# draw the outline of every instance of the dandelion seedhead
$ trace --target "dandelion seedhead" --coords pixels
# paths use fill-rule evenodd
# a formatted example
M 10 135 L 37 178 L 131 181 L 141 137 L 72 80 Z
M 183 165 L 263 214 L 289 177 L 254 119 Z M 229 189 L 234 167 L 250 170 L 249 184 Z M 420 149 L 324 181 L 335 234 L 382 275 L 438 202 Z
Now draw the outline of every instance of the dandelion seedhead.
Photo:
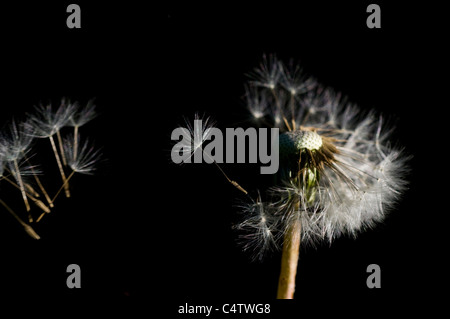
M 300 223 L 301 243 L 310 244 L 323 240 L 330 242 L 344 234 L 355 236 L 361 231 L 371 227 L 382 220 L 397 201 L 407 185 L 405 178 L 407 157 L 400 148 L 391 145 L 392 130 L 383 123 L 383 119 L 374 112 L 364 112 L 354 105 L 349 103 L 331 88 L 324 87 L 302 73 L 300 68 L 291 64 L 287 67 L 273 56 L 269 56 L 250 76 L 250 82 L 246 87 L 246 98 L 250 112 L 255 120 L 265 119 L 264 123 L 280 129 L 279 143 L 280 165 L 276 183 L 267 188 L 263 196 L 249 202 L 242 210 L 248 217 L 235 227 L 244 230 L 244 249 L 255 248 L 256 255 L 262 255 L 266 250 L 283 244 L 283 236 L 292 229 L 293 224 Z M 258 222 L 257 216 L 261 216 L 264 211 L 264 223 Z
M 408 171 L 407 162 L 409 158 L 402 149 L 392 145 L 392 128 L 387 126 L 381 117 L 373 111 L 365 112 L 349 102 L 333 89 L 323 86 L 313 78 L 304 74 L 301 68 L 292 61 L 287 64 L 282 63 L 273 55 L 265 56 L 259 67 L 249 74 L 250 79 L 245 88 L 245 98 L 250 115 L 258 124 L 273 128 L 278 140 L 278 144 L 279 168 L 272 184 L 267 186 L 255 199 L 235 181 L 230 180 L 216 162 L 205 152 L 205 162 L 216 164 L 230 183 L 247 195 L 247 201 L 240 206 L 244 219 L 233 227 L 239 231 L 244 251 L 251 251 L 254 259 L 260 260 L 272 249 L 283 249 L 277 299 L 293 299 L 300 244 L 314 244 L 321 241 L 330 243 L 342 235 L 356 236 L 360 232 L 372 227 L 383 220 L 389 210 L 396 204 L 407 185 L 405 176 Z M 187 128 L 180 128 L 173 131 L 172 140 L 183 138 L 172 149 L 172 159 L 175 163 L 188 162 L 195 156 L 204 143 L 216 133 L 208 120 L 201 122 L 197 115 L 193 127 L 189 122 Z
M 20 216 L 0 198 L 0 204 L 23 226 L 26 233 L 35 239 L 41 238 L 29 224 L 40 221 L 44 215 L 50 212 L 60 191 L 64 189 L 67 197 L 70 197 L 69 186 L 69 180 L 75 172 L 85 174 L 93 174 L 101 152 L 93 148 L 88 140 L 80 144 L 78 128 L 94 118 L 96 114 L 92 102 L 88 103 L 86 107 L 82 108 L 76 103 L 71 103 L 64 98 L 58 108 L 54 109 L 49 105 L 35 107 L 35 112 L 27 114 L 27 118 L 24 122 L 18 123 L 14 121 L 0 134 L 0 181 L 3 181 L 13 189 L 19 190 L 28 213 L 28 223 L 25 223 Z M 62 185 L 51 200 L 50 197 L 40 177 L 41 171 L 32 163 L 36 158 L 35 154 L 30 155 L 34 138 L 48 138 L 50 142 L 62 180 Z M 31 203 L 44 212 L 35 220 L 34 220 Z M 74 135 L 67 134 L 64 130 L 64 126 L 74 126 Z M 70 167 L 72 171 L 68 179 L 65 174 L 66 166 Z M 46 203 L 38 198 L 42 195 Z M 63 138 L 63 134 L 70 137 Z M 56 140 L 52 137 L 56 134 Z

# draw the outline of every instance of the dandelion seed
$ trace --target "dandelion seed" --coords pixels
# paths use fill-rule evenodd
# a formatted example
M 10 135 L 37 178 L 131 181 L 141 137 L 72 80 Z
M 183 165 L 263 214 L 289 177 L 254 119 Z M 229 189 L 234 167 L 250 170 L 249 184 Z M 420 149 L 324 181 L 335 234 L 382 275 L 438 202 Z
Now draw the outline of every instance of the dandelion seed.
M 18 183 L 27 212 L 31 211 L 30 210 L 30 206 L 26 195 L 24 183 L 20 172 L 18 163 L 24 155 L 29 149 L 29 147 L 32 141 L 32 136 L 29 134 L 30 130 L 27 126 L 22 125 L 18 125 L 13 121 L 9 127 L 9 131 L 1 136 L 0 153 L 2 156 L 4 161 L 12 166 L 12 171 L 14 176 Z M 29 220 L 32 221 L 31 215 L 29 215 Z
M 256 69 L 248 75 L 251 79 L 251 84 L 261 87 L 264 87 L 273 90 L 279 85 L 282 75 L 282 65 L 274 55 L 270 55 L 268 56 L 264 55 L 263 60 L 259 68 Z
M 76 111 L 70 116 L 69 120 L 68 125 L 74 127 L 74 131 L 73 148 L 74 148 L 73 155 L 74 160 L 77 158 L 78 140 L 78 134 L 79 128 L 87 123 L 93 119 L 97 116 L 97 112 L 95 110 L 96 107 L 93 100 L 90 100 L 84 108 L 77 107 Z
M 260 94 L 258 88 L 251 86 L 245 86 L 246 93 L 247 107 L 251 113 L 253 117 L 257 120 L 263 119 L 268 110 L 268 105 L 267 96 L 264 94 Z
M 242 222 L 233 227 L 242 232 L 240 239 L 243 245 L 243 250 L 251 253 L 254 260 L 262 260 L 267 253 L 275 249 L 276 245 L 276 237 L 275 239 L 276 229 L 275 218 L 273 218 L 273 212 L 271 212 L 271 206 L 266 203 L 262 203 L 260 195 L 256 200 L 249 203 L 243 204 L 240 207 L 243 213 L 247 218 Z
M 41 195 L 27 179 L 27 175 L 33 175 L 37 184 L 51 207 L 53 207 L 53 203 L 38 177 L 39 171 L 30 161 L 31 156 L 27 156 L 31 149 L 31 144 L 34 138 L 48 138 L 52 148 L 63 183 L 57 195 L 64 189 L 67 197 L 70 195 L 68 182 L 75 172 L 85 174 L 92 174 L 100 157 L 100 151 L 93 149 L 88 141 L 80 144 L 79 139 L 78 128 L 95 117 L 94 107 L 91 101 L 85 108 L 81 108 L 75 103 L 63 99 L 59 107 L 54 109 L 49 105 L 35 107 L 35 113 L 28 113 L 26 122 L 18 124 L 14 121 L 9 126 L 7 132 L 0 132 L 0 179 L 5 181 L 14 187 L 20 190 L 28 214 L 29 222 L 33 222 L 29 201 L 35 204 L 43 212 L 36 221 L 39 222 L 45 214 L 50 213 L 50 208 L 39 199 Z M 0 200 L 0 204 L 23 226 L 26 233 L 35 239 L 41 239 L 31 226 L 23 221 L 4 201 Z M 64 144 L 60 132 L 61 128 L 68 125 L 76 127 L 74 136 Z M 72 170 L 71 174 L 67 179 L 62 164 L 69 165 Z M 54 138 L 56 134 L 58 147 Z M 66 153 L 70 157 L 66 159 Z M 66 151 L 65 147 L 71 149 Z
M 68 160 L 68 166 L 75 172 L 81 174 L 85 174 L 92 175 L 96 171 L 98 162 L 100 161 L 102 154 L 100 149 L 96 149 L 92 143 L 87 139 L 82 143 L 80 143 L 80 135 L 78 134 L 76 139 L 70 136 L 64 141 L 64 151 Z
M 197 155 L 202 155 L 202 147 L 205 142 L 210 139 L 212 131 L 214 127 L 209 118 L 204 119 L 203 117 L 201 120 L 197 113 L 194 119 L 194 125 L 186 121 L 187 128 L 182 128 L 180 129 L 182 140 L 174 145 L 172 152 L 176 154 L 182 153 L 186 155 L 183 162 L 190 162 L 191 158 Z M 203 155 L 206 156 L 210 163 L 214 163 L 215 165 L 230 184 L 231 184 L 242 192 L 247 194 L 247 191 L 235 181 L 229 178 L 228 176 L 215 160 L 205 152 Z
M 67 124 L 75 111 L 77 107 L 73 104 L 66 104 L 63 99 L 63 102 L 57 110 L 53 112 L 51 105 L 35 107 L 35 114 L 29 114 L 29 120 L 28 125 L 34 129 L 34 136 L 41 138 L 49 138 L 51 145 L 63 183 L 65 186 L 65 191 L 66 197 L 70 197 L 70 192 L 68 183 L 66 182 L 66 178 L 62 164 L 53 136 L 56 134 L 58 139 L 61 151 L 62 145 L 61 137 L 59 133 L 60 129 Z
M 36 198 L 31 194 L 25 191 L 25 194 L 28 200 L 29 198 L 34 204 L 45 212 L 49 214 L 50 210 L 43 202 Z M 9 177 L 3 176 L 0 178 L 6 181 L 13 186 L 20 190 L 21 190 L 20 186 L 13 181 L 8 178 Z M 29 221 L 32 222 L 33 220 L 30 214 L 29 215 Z
M 75 173 L 91 175 L 96 171 L 97 167 L 96 167 L 101 158 L 102 154 L 100 149 L 95 149 L 95 147 L 87 140 L 80 144 L 80 135 L 78 134 L 76 141 L 76 149 L 73 144 L 75 139 L 70 135 L 64 140 L 63 144 L 68 166 L 73 170 L 66 179 L 65 183 L 62 185 L 51 200 L 51 202 L 54 202 L 73 176 Z M 41 214 L 37 220 L 38 223 L 41 220 L 45 214 Z M 78 154 L 76 158 L 75 159 L 75 154 Z
M 288 65 L 286 65 L 281 62 L 279 62 L 282 73 L 281 80 L 280 82 L 284 89 L 290 94 L 293 99 L 297 96 L 304 94 L 310 91 L 317 86 L 316 80 L 312 78 L 305 75 L 300 65 L 296 64 L 291 59 Z
M 37 173 L 33 166 L 30 165 L 30 168 L 33 176 L 39 188 L 43 194 L 47 202 L 50 206 L 50 207 L 54 207 L 53 203 L 52 203 L 50 198 L 45 188 L 40 180 L 38 176 L 38 171 Z M 29 160 L 27 156 L 25 154 L 24 157 L 25 161 L 29 164 Z
M 50 104 L 37 106 L 34 113 L 27 113 L 29 120 L 26 124 L 32 128 L 34 136 L 40 138 L 45 138 L 50 137 L 56 134 L 60 129 L 68 124 L 76 109 L 76 104 L 66 104 L 65 100 L 63 100 L 60 106 L 55 111 Z
M 73 170 L 66 180 L 67 184 L 69 181 L 75 173 L 90 175 L 94 173 L 97 165 L 102 155 L 100 149 L 95 149 L 88 139 L 84 143 L 80 144 L 80 135 L 78 135 L 76 141 L 77 147 L 75 148 L 73 144 L 74 142 L 74 138 L 70 136 L 64 142 L 64 151 L 68 160 L 68 166 Z M 52 200 L 53 203 L 65 185 L 63 184 L 56 194 Z M 78 154 L 76 158 L 75 159 L 75 154 Z
M 84 108 L 76 107 L 76 112 L 72 113 L 67 124 L 70 126 L 76 127 L 80 127 L 86 124 L 92 120 L 97 117 L 96 106 L 94 103 L 94 100 L 90 99 Z
M 198 114 L 195 114 L 194 121 L 194 126 L 188 121 L 186 119 L 186 128 L 181 128 L 182 140 L 173 146 L 172 152 L 179 154 L 180 153 L 187 154 L 183 161 L 184 162 L 190 162 L 192 157 L 194 157 L 198 150 L 200 153 L 202 150 L 202 146 L 205 142 L 209 140 L 214 125 L 209 118 L 200 118 Z

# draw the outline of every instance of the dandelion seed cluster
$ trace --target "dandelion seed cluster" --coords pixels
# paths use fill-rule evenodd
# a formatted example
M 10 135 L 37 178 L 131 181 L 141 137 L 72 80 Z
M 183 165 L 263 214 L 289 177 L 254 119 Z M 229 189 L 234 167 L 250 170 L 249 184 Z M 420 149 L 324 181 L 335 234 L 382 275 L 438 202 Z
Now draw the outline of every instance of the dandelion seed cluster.
M 301 226 L 301 240 L 303 244 L 312 244 L 321 240 L 331 241 L 344 234 L 355 236 L 361 231 L 381 221 L 397 201 L 407 185 L 405 178 L 408 158 L 401 149 L 391 145 L 392 129 L 383 124 L 382 117 L 373 112 L 363 112 L 355 105 L 348 103 L 333 89 L 320 85 L 315 79 L 305 76 L 299 66 L 281 63 L 274 55 L 264 59 L 260 67 L 250 74 L 249 83 L 245 86 L 247 106 L 255 121 L 261 125 L 279 128 L 281 133 L 279 139 L 280 169 L 277 175 L 277 182 L 256 198 L 242 207 L 245 219 L 235 227 L 241 230 L 245 250 L 254 250 L 256 258 L 261 258 L 267 250 L 281 246 L 283 235 L 291 229 L 293 224 L 299 222 Z
M 99 150 L 94 148 L 90 141 L 80 139 L 79 128 L 93 119 L 96 115 L 95 106 L 91 101 L 83 107 L 76 103 L 63 99 L 60 105 L 55 109 L 50 105 L 40 105 L 36 107 L 33 113 L 27 113 L 26 120 L 19 123 L 12 121 L 0 134 L 0 180 L 7 184 L 14 189 L 18 189 L 22 196 L 28 216 L 28 223 L 39 222 L 41 218 L 53 208 L 59 191 L 51 198 L 40 179 L 43 173 L 38 166 L 32 163 L 35 159 L 33 151 L 36 138 L 42 138 L 49 139 L 48 151 L 51 152 L 51 146 L 62 178 L 60 190 L 64 187 L 67 197 L 70 197 L 69 186 L 69 180 L 74 173 L 87 174 L 93 174 L 101 155 Z M 36 233 L 7 203 L 0 199 L 0 204 L 23 226 L 25 231 L 32 237 L 36 239 L 41 238 Z M 36 221 L 29 202 L 31 202 L 41 210 L 41 214 Z M 65 127 L 73 127 L 73 134 L 66 131 Z M 67 178 L 65 172 L 70 173 Z

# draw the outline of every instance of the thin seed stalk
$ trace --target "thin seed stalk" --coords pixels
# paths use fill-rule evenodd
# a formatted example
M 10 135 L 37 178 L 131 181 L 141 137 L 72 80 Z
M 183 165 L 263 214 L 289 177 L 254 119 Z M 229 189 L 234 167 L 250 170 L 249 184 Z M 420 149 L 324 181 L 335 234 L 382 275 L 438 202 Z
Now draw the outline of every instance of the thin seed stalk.
M 67 178 L 65 182 L 60 188 L 57 192 L 52 200 L 52 202 L 54 202 L 62 190 L 64 187 L 65 189 L 65 185 L 68 184 L 69 180 L 71 179 L 75 172 L 76 171 L 72 171 L 68 178 Z
M 208 157 L 215 165 L 227 180 L 230 183 L 235 187 L 245 194 L 248 195 L 248 192 L 241 186 L 235 181 L 230 179 L 224 171 L 218 164 L 218 163 L 207 154 L 205 153 L 204 155 Z
M 41 182 L 37 175 L 33 173 L 33 174 L 38 185 L 44 195 L 45 198 L 47 202 L 50 206 L 50 207 L 54 207 L 53 203 L 50 198 L 44 187 Z
M 277 299 L 293 299 L 294 294 L 295 290 L 295 285 L 298 263 L 300 246 L 301 234 L 301 222 L 297 219 L 291 226 L 286 233 L 284 237 L 284 241 L 283 245 L 281 267 L 277 295 Z
M 26 209 L 27 212 L 31 211 L 30 210 L 30 205 L 29 205 L 27 197 L 22 179 L 20 173 L 18 165 L 17 160 L 14 160 L 14 167 L 16 172 L 15 172 L 19 186 L 22 196 Z
M 67 166 L 67 162 L 66 160 L 64 151 L 63 146 L 61 135 L 59 129 L 56 133 L 58 141 L 60 151 L 61 155 L 62 162 L 64 166 Z
M 78 127 L 76 124 L 74 127 L 74 135 L 73 152 L 73 156 L 74 162 L 77 158 L 78 144 Z
M 278 289 L 277 295 L 277 299 L 293 299 L 295 290 L 296 277 L 300 250 L 301 236 L 301 222 L 299 216 L 292 221 L 284 236 L 281 266 Z M 320 176 L 316 168 L 307 166 L 302 170 L 300 171 L 298 176 L 295 180 L 295 182 L 301 181 L 306 187 L 305 197 L 308 205 L 312 205 L 315 199 L 316 189 Z M 294 208 L 294 214 L 299 210 L 300 202 L 297 202 Z
M 60 193 L 64 188 L 67 183 L 68 185 L 69 180 L 71 179 L 75 172 L 76 171 L 72 171 L 70 175 L 67 178 L 65 182 L 59 189 L 52 200 L 50 201 L 53 202 L 54 202 Z M 50 213 L 50 210 L 46 211 L 44 209 L 44 213 L 41 214 L 36 221 L 36 222 L 40 222 L 40 221 L 44 216 L 46 213 Z
M 49 137 L 51 144 L 55 157 L 61 176 L 63 183 L 64 188 L 66 197 L 70 197 L 69 185 L 68 185 L 67 181 L 61 162 L 60 158 L 58 154 L 54 140 L 52 136 L 49 136 Z
M 51 201 L 49 196 L 40 180 L 38 176 L 35 172 L 32 166 L 31 165 L 31 170 L 34 177 L 39 188 L 44 195 L 45 198 L 47 202 L 50 206 L 50 207 L 54 207 L 53 203 Z M 29 164 L 29 161 L 25 154 L 24 153 L 25 159 Z

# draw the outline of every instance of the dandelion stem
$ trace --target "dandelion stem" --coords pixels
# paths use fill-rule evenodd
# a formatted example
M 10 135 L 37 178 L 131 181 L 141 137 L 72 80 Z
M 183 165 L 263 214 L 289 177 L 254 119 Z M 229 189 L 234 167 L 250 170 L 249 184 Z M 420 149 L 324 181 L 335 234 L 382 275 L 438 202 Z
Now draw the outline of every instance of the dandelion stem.
M 24 186 L 20 173 L 18 165 L 17 160 L 14 160 L 14 167 L 16 176 L 19 186 L 26 209 L 27 212 L 31 211 L 30 210 L 30 205 L 29 205 Z M 29 218 L 31 222 L 32 220 L 31 215 L 29 215 Z
M 296 220 L 289 228 L 286 233 L 284 239 L 282 254 L 281 268 L 277 295 L 277 299 L 293 299 L 294 294 L 295 290 L 295 284 L 298 262 L 300 245 L 301 233 L 301 225 L 300 220 Z
M 52 136 L 49 136 L 49 137 L 54 154 L 57 162 L 58 168 L 59 168 L 65 191 L 66 197 L 70 197 L 70 193 L 67 181 L 61 162 L 60 158 L 58 154 L 54 140 Z
M 33 228 L 24 222 L 23 221 L 4 201 L 0 199 L 0 204 L 5 207 L 8 212 L 24 227 L 24 229 L 27 233 L 29 235 L 35 239 L 40 239 L 40 237 L 33 229 Z
M 67 166 L 67 162 L 66 160 L 64 151 L 63 146 L 62 140 L 59 129 L 56 133 L 59 146 L 59 148 L 61 155 L 62 162 L 64 166 Z

